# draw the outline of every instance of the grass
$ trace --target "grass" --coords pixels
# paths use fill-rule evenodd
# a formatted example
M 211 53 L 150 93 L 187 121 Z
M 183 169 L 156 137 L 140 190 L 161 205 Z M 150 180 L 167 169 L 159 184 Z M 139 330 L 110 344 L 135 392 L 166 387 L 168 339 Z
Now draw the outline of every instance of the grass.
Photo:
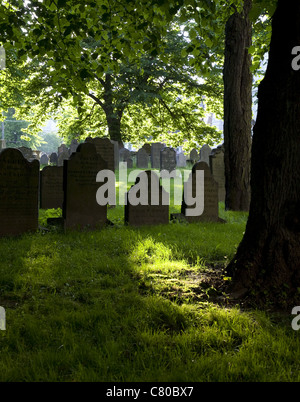
M 58 382 L 113 381 L 125 382 L 134 381 L 300 381 L 300 346 L 297 332 L 291 329 L 292 316 L 267 311 L 247 310 L 229 302 L 222 292 L 222 269 L 233 256 L 245 229 L 247 215 L 242 213 L 228 213 L 220 203 L 220 216 L 226 219 L 227 224 L 186 224 L 172 223 L 162 226 L 134 228 L 122 226 L 122 207 L 110 208 L 107 217 L 116 224 L 101 231 L 64 233 L 52 229 L 13 239 L 0 239 L 0 305 L 6 309 L 6 331 L 0 331 L 0 381 L 54 381 Z M 47 216 L 60 216 L 60 211 L 41 211 L 40 220 L 44 227 Z

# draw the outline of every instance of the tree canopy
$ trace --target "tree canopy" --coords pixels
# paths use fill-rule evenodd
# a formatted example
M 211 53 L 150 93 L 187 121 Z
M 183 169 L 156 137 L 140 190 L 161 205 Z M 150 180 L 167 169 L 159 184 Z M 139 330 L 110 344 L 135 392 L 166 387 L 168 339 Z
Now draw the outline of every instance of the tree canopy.
M 29 0 L 25 2 L 16 0 L 2 3 L 0 27 L 7 56 L 7 71 L 0 76 L 2 109 L 19 106 L 16 115 L 23 119 L 30 116 L 31 124 L 27 130 L 32 136 L 38 132 L 40 123 L 49 117 L 50 112 L 60 112 L 59 118 L 63 136 L 78 136 L 88 129 L 90 133 L 105 133 L 106 127 L 120 125 L 120 115 L 123 122 L 122 135 L 125 140 L 142 139 L 150 135 L 155 138 L 159 135 L 170 137 L 170 133 L 183 133 L 177 137 L 188 139 L 192 145 L 206 138 L 207 142 L 220 140 L 220 133 L 204 124 L 202 104 L 205 98 L 206 108 L 222 117 L 222 99 L 223 93 L 222 74 L 224 43 L 224 26 L 230 14 L 243 3 L 239 0 L 220 1 L 125 1 L 111 2 L 102 0 L 85 2 L 70 0 L 45 1 Z M 266 43 L 268 20 L 261 20 L 260 16 L 265 14 L 271 3 L 257 0 L 254 4 L 252 14 L 257 33 L 255 45 L 249 50 L 253 55 L 254 69 L 257 69 L 265 48 L 260 43 Z

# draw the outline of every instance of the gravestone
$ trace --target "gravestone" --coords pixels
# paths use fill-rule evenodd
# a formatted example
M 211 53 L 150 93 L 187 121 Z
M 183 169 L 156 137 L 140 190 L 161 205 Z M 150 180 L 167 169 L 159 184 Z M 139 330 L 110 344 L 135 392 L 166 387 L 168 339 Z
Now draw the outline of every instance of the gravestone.
M 147 153 L 149 157 L 151 154 L 151 144 L 147 143 L 146 143 L 142 146 L 142 150 L 143 148 Z
M 209 157 L 211 153 L 211 148 L 206 144 L 205 144 L 201 147 L 200 152 L 199 161 L 207 163 L 209 166 L 210 162 L 210 158 Z
M 57 166 L 62 166 L 64 165 L 64 161 L 69 159 L 69 151 L 67 150 L 68 151 L 64 151 L 58 154 L 58 159 Z
M 170 172 L 176 169 L 176 151 L 172 148 L 168 147 L 164 147 L 160 152 L 160 169 L 162 170 L 166 170 Z
M 219 201 L 224 202 L 225 202 L 226 189 L 225 188 L 225 173 L 224 154 L 223 147 L 221 146 L 213 150 L 210 156 L 210 164 L 211 172 L 214 178 L 218 185 L 218 197 Z
M 150 170 L 146 171 L 142 172 L 137 176 L 134 187 L 133 185 L 126 194 L 125 213 L 125 224 L 136 226 L 148 225 L 169 224 L 169 194 L 162 188 L 158 175 L 154 172 Z M 130 202 L 131 196 L 136 194 L 139 199 L 141 195 L 146 195 L 146 205 L 138 204 L 139 205 L 134 205 Z M 156 199 L 151 206 L 151 196 L 152 196 Z M 167 200 L 166 205 L 163 205 L 163 200 Z M 152 193 L 151 184 L 154 188 Z M 158 205 L 153 205 L 155 203 Z
M 22 147 L 24 146 L 20 147 L 19 146 L 18 150 L 21 151 L 22 155 L 28 160 L 31 159 L 29 160 L 33 159 L 33 154 L 32 149 L 28 147 Z
M 76 139 L 72 139 L 70 146 L 70 150 L 69 151 L 71 155 L 74 152 L 76 152 L 78 145 L 78 141 Z
M 63 152 L 67 153 L 68 152 L 69 154 L 69 150 L 65 144 L 61 144 L 58 148 L 58 153 L 57 151 L 58 157 L 60 153 L 65 153 Z
M 5 139 L 0 139 L 0 151 L 6 148 L 6 143 Z
M 0 237 L 9 236 L 20 235 L 26 232 L 36 231 L 38 228 L 38 200 L 39 178 L 39 163 L 36 159 L 31 162 L 27 161 L 26 159 L 18 149 L 6 148 L 0 152 Z
M 192 162 L 194 164 L 198 161 L 199 157 L 199 155 L 196 149 L 194 147 L 190 152 L 189 158 Z
M 122 162 L 127 162 L 128 160 L 131 156 L 131 152 L 126 148 L 123 148 L 119 150 L 119 161 Z
M 164 144 L 160 143 L 152 143 L 151 146 L 151 168 L 158 169 L 160 168 L 160 151 L 164 148 Z
M 57 153 L 53 152 L 53 154 L 52 152 L 49 158 L 50 163 L 57 165 L 58 161 L 58 158 Z
M 185 188 L 184 188 L 182 205 L 181 208 L 181 212 L 187 221 L 191 223 L 200 222 L 225 222 L 218 215 L 218 186 L 211 174 L 209 166 L 204 162 L 197 162 L 193 167 L 188 180 L 192 183 L 192 196 L 196 198 L 196 171 L 199 170 L 205 171 L 204 172 L 204 210 L 202 214 L 197 216 L 187 216 L 186 212 L 187 208 L 193 209 L 196 204 L 187 206 L 185 200 Z M 202 191 L 199 195 L 199 199 L 195 201 L 200 205 L 200 197 L 203 197 Z
M 71 155 L 69 159 L 65 161 L 63 169 L 63 180 L 64 196 L 63 209 L 64 227 L 66 231 L 74 229 L 95 229 L 103 227 L 107 221 L 107 206 L 99 206 L 96 200 L 96 195 L 97 191 L 100 186 L 96 181 L 97 174 L 100 170 L 107 169 L 107 164 L 99 154 L 96 149 L 93 143 L 86 142 L 79 145 L 76 152 Z
M 136 157 L 136 167 L 140 169 L 148 169 L 149 157 L 149 155 L 145 149 L 145 148 L 141 147 L 137 152 Z
M 176 163 L 177 167 L 186 167 L 186 158 L 183 152 L 180 152 L 176 154 Z
M 126 162 L 127 162 L 127 167 L 128 169 L 133 168 L 133 158 L 131 157 L 129 158 L 128 158 Z
M 40 208 L 42 209 L 63 208 L 63 201 L 64 197 L 63 188 L 63 167 L 51 166 L 45 166 L 40 173 Z
M 102 138 L 98 137 L 94 138 L 89 137 L 84 141 L 94 144 L 97 152 L 101 157 L 107 164 L 107 169 L 114 172 L 115 170 L 114 144 L 109 140 L 110 139 L 104 137 Z
M 48 165 L 49 161 L 49 159 L 47 155 L 48 154 L 42 154 L 40 158 L 40 164 L 43 165 Z

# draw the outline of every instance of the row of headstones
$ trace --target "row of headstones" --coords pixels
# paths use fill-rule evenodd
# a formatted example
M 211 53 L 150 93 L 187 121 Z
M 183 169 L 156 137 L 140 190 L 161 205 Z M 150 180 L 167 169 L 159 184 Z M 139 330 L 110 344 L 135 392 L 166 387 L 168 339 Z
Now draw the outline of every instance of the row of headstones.
M 205 162 L 210 165 L 211 172 L 219 187 L 219 201 L 225 201 L 225 178 L 224 155 L 222 146 L 212 150 L 207 144 L 203 145 L 199 152 L 195 149 L 191 150 L 188 160 L 182 152 L 177 153 L 173 148 L 167 147 L 162 143 L 146 144 L 135 153 L 131 152 L 118 142 L 109 140 L 108 138 L 93 138 L 89 137 L 84 141 L 93 143 L 96 147 L 97 151 L 108 164 L 108 169 L 113 171 L 119 166 L 119 162 L 126 162 L 128 168 L 133 168 L 133 160 L 135 156 L 135 166 L 139 169 L 147 169 L 150 163 L 151 168 L 160 169 L 171 171 L 178 167 L 185 167 L 187 161 L 193 164 L 199 161 Z M 69 149 L 63 143 L 58 149 L 58 154 L 54 153 L 51 154 L 49 160 L 53 164 L 59 166 L 63 166 L 64 160 L 68 160 L 71 154 L 77 150 L 78 144 L 77 140 L 73 139 Z M 21 151 L 28 160 L 33 160 L 34 155 L 38 160 L 38 156 L 32 153 L 37 151 L 32 151 L 28 148 L 22 147 Z M 40 158 L 40 164 L 44 165 L 48 164 L 43 160 L 44 154 Z
M 211 152 L 211 148 L 207 145 L 202 146 L 199 153 L 194 148 L 187 157 L 183 152 L 176 152 L 172 147 L 166 147 L 163 143 L 145 144 L 136 152 L 130 151 L 120 144 L 105 138 L 97 138 L 93 139 L 88 137 L 85 142 L 93 142 L 101 155 L 110 164 L 109 159 L 115 160 L 115 169 L 118 165 L 118 162 L 127 162 L 127 167 L 132 169 L 135 159 L 135 167 L 143 169 L 148 168 L 149 163 L 151 163 L 151 168 L 155 168 L 165 169 L 171 171 L 178 167 L 185 167 L 188 162 L 193 164 L 197 161 L 202 161 L 209 164 L 209 156 Z M 79 144 L 76 139 L 73 139 L 69 148 L 64 144 L 58 147 L 58 152 L 53 152 L 49 155 L 40 151 L 34 151 L 26 147 L 17 148 L 22 152 L 23 156 L 29 160 L 38 159 L 41 165 L 53 164 L 59 166 L 63 166 L 63 161 L 69 158 L 72 153 L 75 152 Z
M 87 142 L 79 145 L 76 151 L 64 163 L 63 167 L 53 166 L 45 167 L 40 173 L 40 165 L 38 160 L 28 161 L 19 150 L 10 148 L 3 150 L 0 154 L 0 237 L 20 234 L 38 229 L 38 222 L 39 208 L 53 208 L 62 207 L 63 211 L 64 230 L 89 228 L 94 229 L 103 227 L 108 223 L 107 216 L 107 206 L 101 206 L 97 203 L 96 196 L 99 185 L 95 179 L 99 171 L 107 168 L 107 163 L 99 154 L 94 144 Z M 200 216 L 192 217 L 186 217 L 188 221 L 220 221 L 218 214 L 218 186 L 211 174 L 209 166 L 203 162 L 199 162 L 194 165 L 191 174 L 191 180 L 194 180 L 195 171 L 200 169 L 205 171 L 204 182 L 204 211 Z M 162 224 L 169 222 L 169 205 L 132 205 L 128 202 L 125 206 L 125 223 L 132 225 Z M 152 177 L 148 182 L 148 192 L 151 192 L 151 180 L 156 180 L 149 169 L 146 173 Z M 185 205 L 183 201 L 182 206 L 182 215 L 185 216 Z M 164 190 L 159 182 L 159 194 Z M 127 198 L 130 191 L 134 191 L 135 183 L 127 194 Z
M 183 152 L 176 152 L 173 148 L 167 147 L 162 143 L 145 144 L 136 152 L 132 152 L 125 148 L 122 143 L 104 138 L 94 138 L 88 137 L 85 142 L 93 143 L 101 157 L 107 162 L 108 168 L 113 171 L 119 167 L 119 162 L 126 162 L 127 168 L 131 168 L 135 165 L 139 169 L 148 169 L 149 165 L 154 169 L 158 169 L 171 171 L 179 167 L 185 167 L 187 162 L 193 164 L 199 161 L 207 163 L 209 165 L 214 178 L 217 182 L 219 187 L 219 201 L 225 202 L 225 173 L 223 145 L 213 150 L 206 144 L 202 146 L 199 152 L 195 149 L 192 149 L 187 159 Z M 19 148 L 23 154 L 28 160 L 39 159 L 41 165 L 48 165 L 47 161 L 54 165 L 63 166 L 65 160 L 69 159 L 73 152 L 76 152 L 78 145 L 77 139 L 73 139 L 69 148 L 63 143 L 58 149 L 58 153 L 52 153 L 49 157 L 45 154 L 40 156 L 36 154 L 40 151 L 33 151 L 29 148 Z

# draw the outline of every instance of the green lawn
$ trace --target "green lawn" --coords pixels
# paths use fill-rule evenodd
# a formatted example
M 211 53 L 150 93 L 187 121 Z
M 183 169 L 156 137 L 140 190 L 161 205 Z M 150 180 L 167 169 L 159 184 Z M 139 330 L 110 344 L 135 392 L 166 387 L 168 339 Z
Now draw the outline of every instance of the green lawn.
M 186 224 L 172 223 L 162 226 L 135 228 L 125 227 L 122 223 L 123 207 L 109 208 L 108 217 L 116 225 L 99 231 L 64 234 L 58 230 L 42 231 L 16 239 L 0 239 L 0 305 L 6 309 L 6 331 L 0 331 L 0 381 L 222 381 L 300 381 L 300 354 L 299 333 L 291 328 L 292 315 L 248 309 L 232 304 L 222 292 L 222 283 L 228 279 L 222 276 L 222 269 L 233 256 L 245 230 L 246 214 L 225 212 L 221 203 L 219 215 L 227 220 L 227 224 Z M 41 223 L 45 223 L 46 211 L 41 211 Z

